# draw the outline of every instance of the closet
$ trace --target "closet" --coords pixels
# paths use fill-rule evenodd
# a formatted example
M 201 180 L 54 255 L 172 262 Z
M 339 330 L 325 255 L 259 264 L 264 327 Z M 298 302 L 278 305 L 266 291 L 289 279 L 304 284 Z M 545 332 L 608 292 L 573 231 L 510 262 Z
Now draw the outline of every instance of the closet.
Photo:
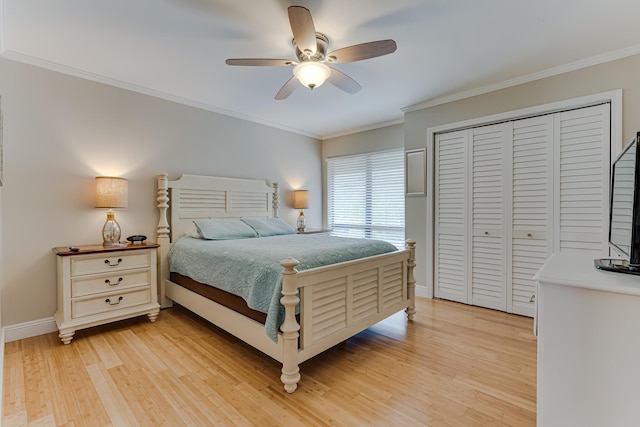
M 597 257 L 607 252 L 608 196 L 610 153 L 610 105 L 606 103 L 577 109 L 436 134 L 434 152 L 434 293 L 437 297 L 528 316 L 534 316 L 536 286 L 532 277 L 552 252 L 579 252 Z

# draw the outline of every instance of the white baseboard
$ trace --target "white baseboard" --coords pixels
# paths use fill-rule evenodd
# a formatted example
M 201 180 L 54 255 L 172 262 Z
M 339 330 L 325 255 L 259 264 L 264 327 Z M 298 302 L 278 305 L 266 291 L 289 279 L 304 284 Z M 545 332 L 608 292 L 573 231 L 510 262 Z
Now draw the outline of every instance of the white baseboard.
M 8 326 L 0 329 L 0 346 L 3 347 L 5 342 L 11 342 L 57 331 L 58 329 L 54 318 L 51 317 Z M 432 298 L 430 290 L 425 286 L 416 286 L 415 290 L 416 296 L 426 298 Z M 0 362 L 2 361 L 1 357 L 5 354 L 3 350 L 0 354 Z
M 52 317 L 7 326 L 0 329 L 0 346 L 4 346 L 4 342 L 11 342 L 57 331 L 58 329 L 54 318 Z M 426 298 L 432 298 L 430 291 L 426 286 L 416 286 L 415 290 L 416 296 Z M 3 350 L 0 357 L 4 354 Z
M 428 298 L 430 299 L 433 298 L 432 293 L 431 293 L 429 288 L 425 286 L 421 286 L 417 285 L 415 289 L 415 295 L 419 297 Z
M 53 317 L 41 319 L 3 327 L 1 332 L 3 336 L 2 343 L 15 341 L 57 331 L 58 329 Z

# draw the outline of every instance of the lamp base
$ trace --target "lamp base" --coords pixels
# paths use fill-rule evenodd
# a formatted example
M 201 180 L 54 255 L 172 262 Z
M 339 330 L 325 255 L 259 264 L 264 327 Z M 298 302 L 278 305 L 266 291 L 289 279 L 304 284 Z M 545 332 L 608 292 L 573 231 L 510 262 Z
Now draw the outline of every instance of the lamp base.
M 115 219 L 115 214 L 112 209 L 107 212 L 107 219 L 103 227 L 102 232 L 103 242 L 103 246 L 123 246 L 120 242 L 121 233 L 121 229 L 118 223 Z
M 297 232 L 299 233 L 303 233 L 306 227 L 306 219 L 304 215 L 304 213 L 301 209 L 299 216 L 297 220 Z

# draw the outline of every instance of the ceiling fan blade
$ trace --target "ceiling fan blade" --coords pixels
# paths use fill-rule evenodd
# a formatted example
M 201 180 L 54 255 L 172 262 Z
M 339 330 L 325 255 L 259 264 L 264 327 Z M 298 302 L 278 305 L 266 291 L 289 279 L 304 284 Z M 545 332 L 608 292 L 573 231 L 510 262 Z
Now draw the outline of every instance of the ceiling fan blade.
M 238 66 L 287 66 L 294 65 L 297 63 L 293 60 L 281 59 L 251 58 L 241 58 L 239 59 L 228 59 L 225 61 L 227 65 Z
M 307 8 L 299 6 L 292 6 L 288 8 L 289 20 L 295 43 L 300 51 L 309 55 L 315 54 L 317 50 L 316 32 L 310 12 Z
M 283 100 L 287 98 L 296 88 L 298 86 L 298 82 L 294 75 L 283 85 L 283 86 L 276 95 L 275 98 L 277 100 Z
M 326 56 L 326 60 L 331 63 L 342 63 L 353 62 L 377 57 L 389 54 L 395 52 L 397 48 L 396 41 L 389 39 L 365 43 L 339 49 L 329 53 Z
M 350 77 L 335 68 L 331 68 L 331 73 L 327 80 L 330 83 L 342 90 L 350 94 L 354 94 L 361 90 L 362 86 Z

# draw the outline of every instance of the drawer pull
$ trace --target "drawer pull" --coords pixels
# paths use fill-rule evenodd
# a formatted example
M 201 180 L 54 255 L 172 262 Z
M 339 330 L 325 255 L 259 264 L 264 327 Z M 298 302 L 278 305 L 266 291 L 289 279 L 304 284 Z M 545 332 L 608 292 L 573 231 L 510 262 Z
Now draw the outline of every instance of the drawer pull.
M 113 264 L 112 265 L 111 260 L 107 259 L 103 262 L 106 264 L 111 267 L 114 267 L 119 265 L 123 260 L 122 258 L 118 258 L 117 263 Z
M 104 301 L 107 303 L 112 306 L 118 305 L 123 299 L 123 296 L 120 296 L 117 301 L 117 302 L 112 303 L 110 299 L 108 298 Z
M 527 233 L 527 237 L 530 238 L 534 237 L 533 236 L 533 234 L 531 233 Z
M 123 278 L 121 277 L 119 277 L 116 283 L 113 283 L 109 280 L 111 279 L 106 279 L 105 282 L 108 286 L 116 286 L 120 284 L 123 280 Z

